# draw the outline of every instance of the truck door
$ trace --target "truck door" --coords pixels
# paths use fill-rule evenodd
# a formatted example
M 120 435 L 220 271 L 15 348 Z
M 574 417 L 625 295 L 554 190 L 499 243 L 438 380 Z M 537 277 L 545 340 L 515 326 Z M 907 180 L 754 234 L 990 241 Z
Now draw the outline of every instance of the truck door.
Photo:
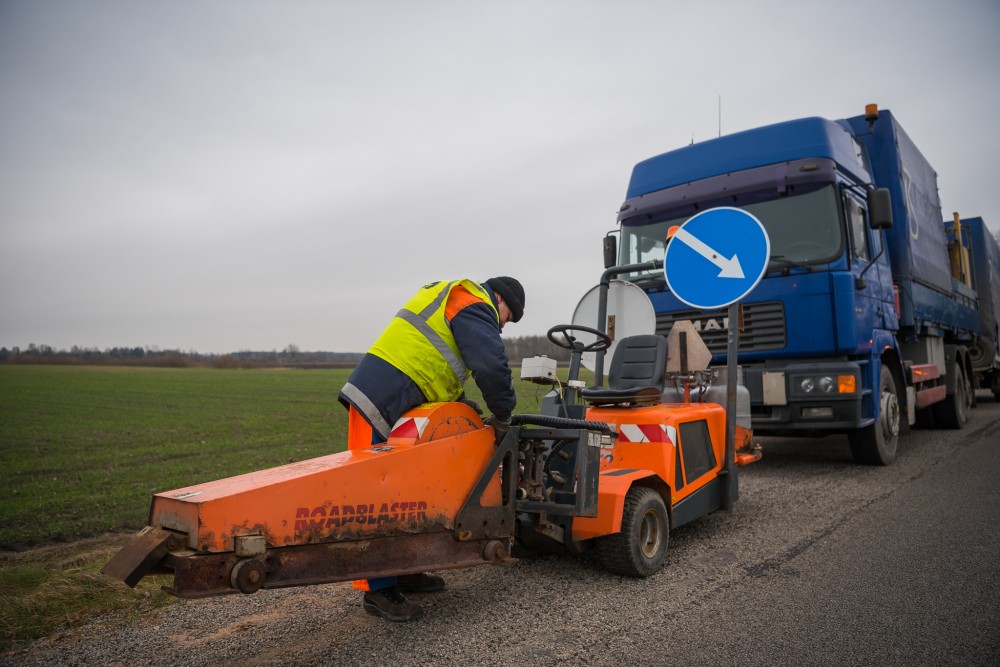
M 849 230 L 851 272 L 855 278 L 856 290 L 855 300 L 857 335 L 857 340 L 863 344 L 872 339 L 872 331 L 877 328 L 882 328 L 882 314 L 885 295 L 878 262 L 873 264 L 871 260 L 879 254 L 873 247 L 865 202 L 850 191 L 844 191 L 844 208 Z M 879 248 L 881 248 L 881 232 L 877 231 Z

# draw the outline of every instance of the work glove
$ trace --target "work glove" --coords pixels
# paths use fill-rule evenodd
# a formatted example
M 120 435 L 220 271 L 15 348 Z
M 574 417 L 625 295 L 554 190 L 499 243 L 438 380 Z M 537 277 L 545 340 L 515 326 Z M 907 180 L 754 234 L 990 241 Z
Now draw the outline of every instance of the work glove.
M 469 406 L 481 417 L 485 414 L 479 404 L 463 395 L 457 399 L 457 402 L 465 404 Z
M 495 433 L 495 445 L 499 446 L 510 429 L 511 425 L 511 420 L 500 420 L 494 416 L 489 418 L 488 422 L 493 426 Z

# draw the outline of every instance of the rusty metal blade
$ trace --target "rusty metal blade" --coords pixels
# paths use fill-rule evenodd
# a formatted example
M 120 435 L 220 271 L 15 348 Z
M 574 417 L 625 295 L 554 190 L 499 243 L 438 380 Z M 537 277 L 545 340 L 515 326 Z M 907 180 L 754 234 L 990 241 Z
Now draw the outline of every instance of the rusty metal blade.
M 102 573 L 121 580 L 130 587 L 134 588 L 143 577 L 167 555 L 170 542 L 175 538 L 175 534 L 158 528 L 148 526 L 139 533 L 117 554 L 101 569 Z

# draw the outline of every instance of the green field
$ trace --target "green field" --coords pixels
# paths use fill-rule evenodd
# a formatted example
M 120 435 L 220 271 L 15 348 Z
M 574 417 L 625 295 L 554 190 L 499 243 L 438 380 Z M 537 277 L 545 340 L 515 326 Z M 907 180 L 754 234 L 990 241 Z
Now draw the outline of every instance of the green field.
M 66 366 L 0 366 L 0 487 L 4 496 L 0 509 L 0 548 L 19 548 L 45 542 L 74 540 L 144 525 L 152 493 L 343 450 L 347 416 L 335 397 L 348 371 L 306 371 L 178 369 Z
M 138 613 L 171 599 L 155 590 L 166 581 L 146 580 L 135 592 L 98 571 L 129 535 L 146 524 L 151 494 L 345 450 L 347 413 L 335 399 L 350 370 L 238 370 L 117 367 L 0 365 L 0 592 L 0 650 L 103 613 Z M 535 412 L 545 387 L 517 382 L 518 412 Z M 467 386 L 469 397 L 481 400 L 472 381 Z
M 5 366 L 0 366 L 0 549 L 19 549 L 43 543 L 71 541 L 115 531 L 139 529 L 145 524 L 150 498 L 153 493 L 341 451 L 346 447 L 346 412 L 335 399 L 350 370 L 238 370 L 68 366 Z M 536 410 L 540 388 L 526 383 L 518 387 L 520 412 Z M 479 398 L 473 382 L 469 383 L 469 396 Z

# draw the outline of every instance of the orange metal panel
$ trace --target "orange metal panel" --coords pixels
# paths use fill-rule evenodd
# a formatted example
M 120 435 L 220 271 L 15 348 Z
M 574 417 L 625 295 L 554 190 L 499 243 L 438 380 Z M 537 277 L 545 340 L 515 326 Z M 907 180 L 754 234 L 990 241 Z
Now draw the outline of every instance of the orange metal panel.
M 676 403 L 642 407 L 592 407 L 587 410 L 587 419 L 606 422 L 613 425 L 620 434 L 612 447 L 602 450 L 602 470 L 598 518 L 593 525 L 583 522 L 583 531 L 604 530 L 615 522 L 620 530 L 620 516 L 610 519 L 604 516 L 605 507 L 612 509 L 604 500 L 606 480 L 612 479 L 605 474 L 611 470 L 647 470 L 664 481 L 671 490 L 671 505 L 690 495 L 716 477 L 725 459 L 725 409 L 713 403 L 697 404 Z M 706 421 L 718 465 L 696 480 L 688 480 L 681 490 L 677 491 L 676 476 L 680 471 L 676 470 L 675 442 L 680 424 L 700 420 Z M 612 491 L 624 496 L 629 487 L 614 482 Z M 621 503 L 612 508 L 620 515 Z M 579 519 L 573 522 L 576 534 Z
M 703 419 L 707 421 L 708 430 L 715 456 L 716 466 L 699 477 L 693 480 L 687 479 L 684 487 L 678 492 L 673 492 L 672 505 L 692 494 L 716 478 L 725 464 L 726 416 L 725 411 L 722 407 L 715 404 L 701 404 L 693 407 L 699 407 L 700 411 L 676 420 L 674 426 L 683 422 L 695 421 Z
M 455 517 L 495 450 L 492 428 L 485 427 L 472 410 L 460 404 L 438 404 L 421 413 L 429 419 L 427 434 L 449 432 L 455 435 L 428 442 L 392 440 L 384 445 L 348 451 L 154 495 L 150 524 L 189 533 L 189 546 L 204 551 L 231 551 L 236 535 L 257 534 L 265 536 L 268 546 L 285 546 L 425 530 L 435 527 L 451 528 Z M 495 475 L 484 503 L 500 505 L 499 475 Z M 471 419 L 455 406 L 467 409 L 476 419 Z
M 609 468 L 599 477 L 598 512 L 596 518 L 575 517 L 572 526 L 574 540 L 579 541 L 620 532 L 625 497 L 633 483 L 637 480 L 654 476 L 650 470 L 637 470 L 626 472 L 617 469 Z

